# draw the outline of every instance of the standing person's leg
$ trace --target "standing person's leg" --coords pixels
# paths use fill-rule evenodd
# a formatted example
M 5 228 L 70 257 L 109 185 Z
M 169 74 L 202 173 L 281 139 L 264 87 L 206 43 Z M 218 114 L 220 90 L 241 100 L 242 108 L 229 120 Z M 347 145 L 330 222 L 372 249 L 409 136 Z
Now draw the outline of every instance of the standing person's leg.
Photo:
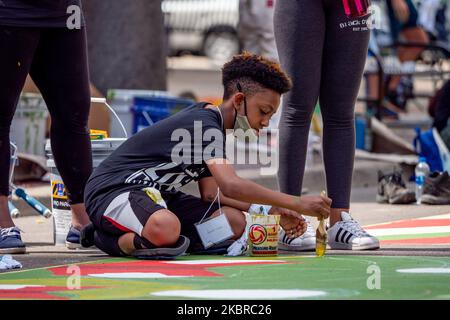
M 39 40 L 39 30 L 35 29 L 0 26 L 0 67 L 0 228 L 5 228 L 14 226 L 8 211 L 9 180 L 10 160 L 10 127 L 19 98 L 22 89 L 32 62 L 35 49 Z
M 404 39 L 405 42 L 426 45 L 429 43 L 429 38 L 425 30 L 420 27 L 410 27 L 402 30 L 400 34 Z M 422 47 L 399 47 L 397 51 L 397 55 L 400 62 L 416 61 L 416 60 L 425 49 Z M 389 91 L 395 91 L 399 84 L 401 80 L 401 76 L 392 76 L 388 88 Z
M 387 2 L 391 28 L 392 37 L 394 42 L 398 41 L 400 36 L 404 38 L 404 41 L 416 43 L 425 45 L 429 43 L 429 38 L 424 29 L 418 26 L 418 13 L 414 3 L 410 0 L 406 0 L 406 3 L 409 9 L 409 17 L 407 21 L 402 23 L 398 19 L 395 14 L 391 1 Z M 414 61 L 417 59 L 424 49 L 420 47 L 399 47 L 397 50 L 397 55 L 400 61 L 403 63 L 407 61 Z M 392 76 L 389 81 L 388 86 L 388 92 L 395 92 L 401 80 L 401 76 Z
M 329 244 L 334 249 L 374 249 L 380 247 L 377 239 L 368 235 L 348 213 L 350 208 L 350 200 L 355 148 L 355 128 L 354 109 L 358 92 L 360 87 L 367 53 L 370 32 L 362 21 L 368 18 L 352 19 L 352 24 L 343 13 L 340 1 L 328 0 L 327 9 L 329 13 L 327 17 L 327 28 L 322 67 L 322 79 L 320 93 L 320 103 L 324 122 L 323 141 L 323 153 L 326 175 L 328 195 L 333 201 L 330 215 Z M 358 25 L 355 20 L 361 20 Z
M 277 49 L 273 31 L 267 30 L 261 30 L 261 34 L 259 40 L 259 45 L 261 49 L 261 55 L 268 59 L 275 61 L 279 61 Z
M 300 196 L 305 166 L 308 138 L 312 115 L 319 96 L 320 78 L 325 31 L 325 13 L 322 1 L 308 0 L 306 1 L 277 1 L 274 19 L 275 34 L 281 65 L 292 79 L 293 83 L 293 89 L 283 97 L 283 109 L 279 126 L 280 160 L 280 167 L 278 173 L 278 179 L 281 192 Z
M 0 133 L 0 253 L 4 254 L 9 253 L 22 253 L 26 252 L 25 245 L 21 240 L 20 231 L 15 225 L 11 218 L 8 207 L 10 164 L 11 151 L 10 146 L 10 128 L 19 97 L 32 62 L 34 53 L 40 36 L 40 31 L 36 29 L 9 27 L 0 26 Z
M 409 27 L 402 30 L 401 35 L 406 41 L 408 43 L 412 43 L 426 45 L 429 43 L 429 38 L 427 34 L 423 28 L 419 27 Z M 401 62 L 410 61 L 415 61 L 420 55 L 424 51 L 424 47 L 412 47 L 408 48 L 404 47 L 399 47 L 398 52 L 398 57 Z
M 259 55 L 261 54 L 261 50 L 259 46 L 259 34 L 252 28 L 247 28 L 241 27 L 240 29 L 239 36 L 241 43 L 241 47 L 242 51 L 248 51 L 254 54 L 258 54 Z
M 74 228 L 79 230 L 90 221 L 84 206 L 84 189 L 87 181 L 92 171 L 92 164 L 91 145 L 87 126 L 90 106 L 90 92 L 87 55 L 87 50 L 85 29 L 77 30 L 70 30 L 63 28 L 56 29 L 44 29 L 31 70 L 31 75 L 39 88 L 46 102 L 50 112 L 52 121 L 51 128 L 51 143 L 56 165 L 65 184 L 72 211 L 72 224 Z
M 344 28 L 340 27 L 344 22 L 348 24 L 349 20 L 344 14 L 340 4 L 335 1 L 328 1 L 330 14 L 328 18 L 322 70 L 322 79 L 320 97 L 320 103 L 324 122 L 323 135 L 323 152 L 328 192 L 328 196 L 333 200 L 330 221 L 331 226 L 340 219 L 340 212 L 349 210 L 355 147 L 355 123 L 354 110 L 357 96 L 360 86 L 367 54 L 370 31 L 366 27 L 364 31 L 355 29 L 350 26 Z M 362 22 L 359 27 L 363 26 Z

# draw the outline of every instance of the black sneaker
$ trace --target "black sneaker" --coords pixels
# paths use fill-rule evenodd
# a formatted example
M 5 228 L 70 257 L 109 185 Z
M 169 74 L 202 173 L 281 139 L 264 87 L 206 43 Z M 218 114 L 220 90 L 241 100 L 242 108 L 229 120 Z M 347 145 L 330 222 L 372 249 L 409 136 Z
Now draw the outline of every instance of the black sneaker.
M 94 240 L 95 226 L 91 223 L 85 226 L 84 226 L 80 232 L 80 243 L 83 248 L 90 248 L 94 246 L 95 244 Z
M 448 172 L 442 172 L 444 173 L 437 172 L 433 172 L 425 178 L 425 182 L 421 201 L 425 204 L 439 205 L 443 205 L 450 204 L 450 178 Z
M 390 174 L 383 174 L 380 170 L 378 173 L 378 191 L 376 199 L 378 203 L 401 204 L 408 204 L 412 203 L 416 201 L 415 196 L 415 192 L 408 190 L 402 178 L 401 172 L 394 170 L 394 172 Z

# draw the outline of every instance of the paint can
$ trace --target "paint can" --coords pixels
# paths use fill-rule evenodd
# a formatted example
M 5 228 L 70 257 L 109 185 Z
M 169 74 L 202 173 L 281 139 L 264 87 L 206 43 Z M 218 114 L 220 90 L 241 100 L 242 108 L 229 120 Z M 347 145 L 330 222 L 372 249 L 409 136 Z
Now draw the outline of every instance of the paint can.
M 249 238 L 250 252 L 251 256 L 278 256 L 278 250 L 279 228 L 280 216 L 278 215 L 250 215 L 251 223 L 249 229 Z
M 65 241 L 71 225 L 71 211 L 68 201 L 66 189 L 60 174 L 57 169 L 55 163 L 49 140 L 48 140 L 45 147 L 47 158 L 47 165 L 51 171 L 51 176 L 50 181 L 52 190 L 51 199 L 51 207 L 54 220 L 54 245 L 65 245 Z M 93 167 L 95 169 L 103 161 L 127 139 L 122 138 L 107 138 L 109 139 L 97 140 L 91 140 L 92 151 Z

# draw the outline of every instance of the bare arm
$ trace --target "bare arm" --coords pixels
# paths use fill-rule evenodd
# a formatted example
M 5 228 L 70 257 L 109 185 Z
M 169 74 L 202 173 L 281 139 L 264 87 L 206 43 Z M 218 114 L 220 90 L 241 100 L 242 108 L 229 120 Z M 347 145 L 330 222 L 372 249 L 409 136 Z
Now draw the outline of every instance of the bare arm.
M 233 166 L 225 159 L 211 159 L 206 162 L 210 171 L 225 197 L 242 202 L 263 204 L 288 209 L 307 215 L 323 218 L 327 218 L 330 212 L 331 200 L 328 198 L 320 196 L 311 196 L 297 197 L 274 191 L 259 185 L 251 181 L 243 179 L 237 176 Z
M 272 207 L 268 214 L 281 215 L 280 224 L 287 233 L 288 237 L 293 238 L 300 236 L 306 231 L 307 224 L 303 217 L 298 213 L 284 208 Z M 214 177 L 208 177 L 200 180 L 198 185 L 202 200 L 208 202 L 212 202 L 217 198 L 218 185 Z M 224 196 L 222 192 L 220 192 L 220 204 L 238 209 L 242 211 L 248 212 L 251 204 L 249 203 L 243 202 Z
M 198 185 L 202 200 L 209 202 L 213 202 L 217 195 L 218 185 L 214 177 L 208 177 L 200 180 Z M 220 201 L 222 205 L 224 205 L 241 210 L 242 211 L 248 212 L 251 204 L 233 199 L 225 196 L 221 191 L 220 194 Z

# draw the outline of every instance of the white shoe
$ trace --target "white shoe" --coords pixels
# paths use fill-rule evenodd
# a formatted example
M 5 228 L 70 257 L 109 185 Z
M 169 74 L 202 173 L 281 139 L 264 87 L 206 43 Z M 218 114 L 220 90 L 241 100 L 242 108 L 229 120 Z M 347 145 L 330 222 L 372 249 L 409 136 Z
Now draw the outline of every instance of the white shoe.
M 370 235 L 352 218 L 350 214 L 346 212 L 342 212 L 341 215 L 342 221 L 338 222 L 332 227 L 328 229 L 328 243 L 331 249 L 338 250 L 366 250 L 377 249 L 380 247 L 379 240 L 375 237 Z
M 296 238 L 290 239 L 281 227 L 280 230 L 278 246 L 280 250 L 293 251 L 308 251 L 315 250 L 316 240 L 315 232 L 311 223 L 308 219 L 306 219 L 307 223 L 307 228 L 306 232 L 302 235 Z

